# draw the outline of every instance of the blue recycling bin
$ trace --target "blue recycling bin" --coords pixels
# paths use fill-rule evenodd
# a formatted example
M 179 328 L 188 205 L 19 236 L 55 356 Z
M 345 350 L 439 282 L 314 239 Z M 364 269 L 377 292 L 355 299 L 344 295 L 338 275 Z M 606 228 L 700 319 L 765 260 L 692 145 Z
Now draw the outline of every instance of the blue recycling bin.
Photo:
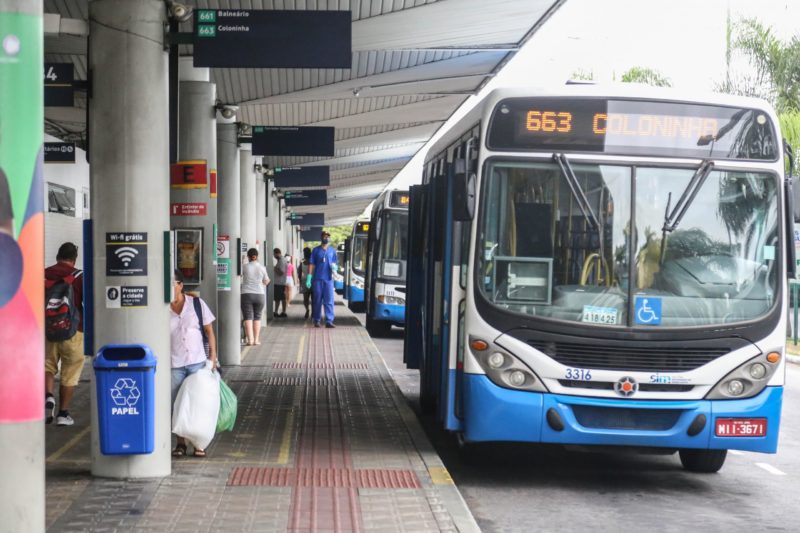
M 100 349 L 94 361 L 98 415 L 98 424 L 101 452 L 106 455 L 152 454 L 154 447 L 155 383 L 154 378 L 157 360 L 150 348 L 144 345 L 106 345 Z

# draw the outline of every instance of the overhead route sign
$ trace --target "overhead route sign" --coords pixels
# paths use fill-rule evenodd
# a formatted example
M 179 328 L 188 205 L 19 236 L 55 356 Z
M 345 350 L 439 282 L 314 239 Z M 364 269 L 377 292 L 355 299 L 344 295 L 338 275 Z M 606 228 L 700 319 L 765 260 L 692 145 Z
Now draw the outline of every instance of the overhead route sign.
M 350 69 L 352 64 L 351 11 L 256 10 L 202 9 L 197 11 L 194 18 L 193 61 L 195 67 L 244 68 L 335 68 Z
M 321 232 L 323 228 L 319 227 L 317 228 L 312 228 L 301 232 L 301 238 L 305 241 L 319 241 L 321 237 Z
M 311 156 L 334 157 L 334 143 L 335 127 L 293 127 L 255 126 L 253 130 L 252 151 L 253 155 L 268 156 Z
M 44 102 L 46 107 L 73 107 L 74 103 L 74 68 L 72 63 L 44 63 Z
M 283 189 L 288 188 L 330 186 L 330 166 L 308 166 L 306 167 L 281 167 L 275 168 L 274 181 L 275 187 Z
M 290 224 L 293 226 L 323 226 L 325 217 L 324 213 L 306 213 L 302 214 L 298 213 L 290 213 Z
M 284 194 L 284 202 L 287 207 L 297 206 L 318 205 L 327 205 L 327 191 L 323 190 L 303 190 L 299 191 L 286 191 Z

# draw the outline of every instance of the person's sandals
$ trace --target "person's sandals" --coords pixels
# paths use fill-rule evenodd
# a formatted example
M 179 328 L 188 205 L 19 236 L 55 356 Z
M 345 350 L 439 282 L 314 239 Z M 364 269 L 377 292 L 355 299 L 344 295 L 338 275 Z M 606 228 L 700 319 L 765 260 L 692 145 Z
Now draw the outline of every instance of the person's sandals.
M 193 454 L 194 457 L 201 458 L 205 458 L 207 455 L 205 450 L 197 449 L 195 447 Z
M 187 453 L 187 446 L 184 444 L 177 444 L 175 448 L 173 449 L 172 454 L 173 457 L 181 457 L 186 455 Z

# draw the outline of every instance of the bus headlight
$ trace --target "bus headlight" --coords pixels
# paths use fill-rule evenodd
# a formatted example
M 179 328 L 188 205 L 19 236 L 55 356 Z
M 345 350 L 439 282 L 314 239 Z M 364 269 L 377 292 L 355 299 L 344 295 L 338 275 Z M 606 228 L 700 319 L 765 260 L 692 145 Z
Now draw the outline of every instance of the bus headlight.
M 523 362 L 506 350 L 490 342 L 482 341 L 488 345 L 486 350 L 475 351 L 472 347 L 472 343 L 475 339 L 470 336 L 470 353 L 477 361 L 488 377 L 494 384 L 504 388 L 529 391 L 548 392 L 547 388 L 531 369 L 526 366 Z
M 377 298 L 378 301 L 383 304 L 398 305 L 405 305 L 405 299 L 400 297 L 384 295 L 378 295 Z
M 731 372 L 716 384 L 707 395 L 705 399 L 738 399 L 749 398 L 757 395 L 763 391 L 770 379 L 778 368 L 781 358 L 778 351 L 771 351 L 747 361 Z
M 357 288 L 363 290 L 364 288 L 364 284 L 363 280 L 353 278 L 353 285 Z

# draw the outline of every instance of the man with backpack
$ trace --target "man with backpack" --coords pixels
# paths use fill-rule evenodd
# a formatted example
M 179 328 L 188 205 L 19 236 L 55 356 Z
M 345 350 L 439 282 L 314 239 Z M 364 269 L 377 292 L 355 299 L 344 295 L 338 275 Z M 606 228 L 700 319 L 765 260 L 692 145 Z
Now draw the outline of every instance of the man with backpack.
M 45 333 L 46 339 L 45 362 L 45 380 L 46 390 L 45 413 L 46 423 L 50 425 L 55 417 L 58 426 L 72 426 L 75 422 L 68 412 L 75 388 L 79 382 L 84 361 L 83 332 L 83 282 L 82 271 L 75 268 L 78 250 L 75 244 L 68 242 L 61 245 L 56 256 L 57 263 L 45 269 Z M 59 410 L 56 417 L 56 402 L 53 393 L 55 380 L 55 376 L 59 371 L 59 363 L 61 373 Z

